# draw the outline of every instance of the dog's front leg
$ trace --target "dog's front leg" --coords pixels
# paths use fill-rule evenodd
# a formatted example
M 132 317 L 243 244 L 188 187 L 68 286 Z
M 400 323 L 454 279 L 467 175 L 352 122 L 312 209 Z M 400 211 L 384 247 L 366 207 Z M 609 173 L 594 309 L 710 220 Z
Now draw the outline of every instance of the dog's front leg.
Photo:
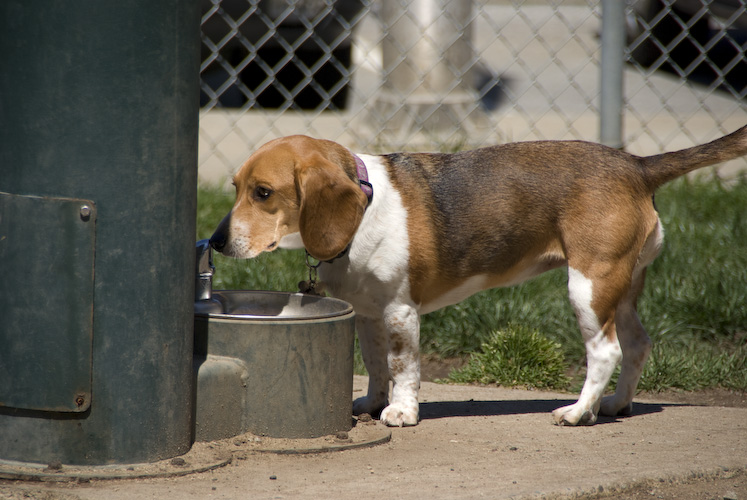
M 418 395 L 420 384 L 419 334 L 420 320 L 418 312 L 414 307 L 406 304 L 392 304 L 384 311 L 384 323 L 388 338 L 388 346 L 387 363 L 390 377 L 393 382 L 392 396 L 391 403 L 381 413 L 380 420 L 388 426 L 406 426 L 417 425 L 419 417 Z
M 358 415 L 365 413 L 373 415 L 378 415 L 388 403 L 389 381 L 389 372 L 387 364 L 387 348 L 388 344 L 386 330 L 382 317 L 374 319 L 357 314 L 356 319 L 356 328 L 360 344 L 363 360 L 369 375 L 368 393 L 366 397 L 357 398 L 353 404 L 353 414 Z
M 381 318 L 375 319 L 359 315 L 356 319 L 356 326 L 364 362 L 369 374 L 368 395 L 354 400 L 353 413 L 357 415 L 364 413 L 376 414 L 381 411 L 380 420 L 388 426 L 402 426 L 417 425 L 419 410 L 417 398 L 420 382 L 419 343 L 419 315 L 413 307 L 404 305 L 387 307 Z M 394 381 L 391 404 L 387 406 L 390 380 Z

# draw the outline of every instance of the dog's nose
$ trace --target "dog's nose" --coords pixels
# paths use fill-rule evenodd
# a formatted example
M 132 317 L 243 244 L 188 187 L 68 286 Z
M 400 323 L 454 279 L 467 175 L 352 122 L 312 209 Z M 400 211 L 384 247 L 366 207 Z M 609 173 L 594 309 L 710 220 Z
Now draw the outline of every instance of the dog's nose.
M 209 241 L 211 247 L 218 252 L 223 253 L 228 242 L 230 232 L 231 212 L 229 212 L 219 224 Z
M 211 247 L 218 252 L 222 252 L 226 245 L 227 241 L 225 234 L 219 232 L 215 232 L 211 237 L 209 241 Z

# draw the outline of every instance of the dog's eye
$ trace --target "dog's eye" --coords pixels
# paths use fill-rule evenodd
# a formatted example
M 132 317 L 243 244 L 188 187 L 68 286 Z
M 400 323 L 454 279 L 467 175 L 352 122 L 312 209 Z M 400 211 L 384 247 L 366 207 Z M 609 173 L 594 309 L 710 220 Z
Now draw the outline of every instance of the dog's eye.
M 255 198 L 262 201 L 267 199 L 272 194 L 272 190 L 268 188 L 261 186 L 257 186 L 255 189 L 254 194 Z

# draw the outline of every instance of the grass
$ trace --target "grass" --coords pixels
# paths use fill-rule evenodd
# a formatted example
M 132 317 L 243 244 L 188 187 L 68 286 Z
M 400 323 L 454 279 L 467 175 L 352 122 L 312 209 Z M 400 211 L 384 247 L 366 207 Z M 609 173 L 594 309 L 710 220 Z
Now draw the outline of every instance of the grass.
M 659 190 L 655 199 L 665 230 L 665 246 L 661 255 L 649 268 L 646 288 L 639 301 L 639 314 L 655 345 L 639 387 L 650 391 L 677 388 L 688 390 L 719 387 L 747 391 L 747 180 L 743 177 L 727 186 L 716 180 L 678 180 Z M 534 333 L 549 342 L 575 376 L 571 382 L 562 382 L 552 387 L 577 389 L 584 375 L 585 353 L 566 291 L 566 270 L 555 270 L 516 287 L 492 290 L 478 294 L 461 303 L 424 316 L 421 327 L 421 346 L 424 352 L 444 357 L 474 357 L 472 363 L 494 364 L 501 334 L 528 341 Z M 298 281 L 306 278 L 303 254 L 298 251 L 277 251 L 250 261 L 239 261 L 216 256 L 215 288 L 244 289 L 296 290 Z M 233 204 L 233 196 L 214 189 L 201 189 L 198 198 L 198 239 L 208 237 Z M 523 380 L 519 377 L 496 378 L 494 382 L 540 387 L 539 382 Z M 516 352 L 500 353 L 508 364 L 525 356 L 515 344 Z M 480 380 L 479 370 L 476 365 L 474 375 L 453 374 L 459 381 Z M 542 342 L 536 346 L 538 359 L 548 358 L 547 345 Z

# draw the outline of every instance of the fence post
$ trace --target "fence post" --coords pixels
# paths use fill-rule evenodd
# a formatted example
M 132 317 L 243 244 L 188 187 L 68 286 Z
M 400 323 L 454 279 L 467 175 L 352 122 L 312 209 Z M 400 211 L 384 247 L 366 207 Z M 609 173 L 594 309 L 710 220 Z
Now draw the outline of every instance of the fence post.
M 600 142 L 605 145 L 616 148 L 623 148 L 622 134 L 623 80 L 624 49 L 626 37 L 625 26 L 625 2 L 621 0 L 602 0 L 601 60 L 600 69 Z
M 449 136 L 454 129 L 467 133 L 471 121 L 479 117 L 479 102 L 472 79 L 476 61 L 472 46 L 473 1 L 423 0 L 412 0 L 404 3 L 399 0 L 384 0 L 380 9 L 386 35 L 382 41 L 384 84 L 376 98 L 378 111 L 383 115 L 386 129 L 394 132 L 393 142 L 414 132 Z

